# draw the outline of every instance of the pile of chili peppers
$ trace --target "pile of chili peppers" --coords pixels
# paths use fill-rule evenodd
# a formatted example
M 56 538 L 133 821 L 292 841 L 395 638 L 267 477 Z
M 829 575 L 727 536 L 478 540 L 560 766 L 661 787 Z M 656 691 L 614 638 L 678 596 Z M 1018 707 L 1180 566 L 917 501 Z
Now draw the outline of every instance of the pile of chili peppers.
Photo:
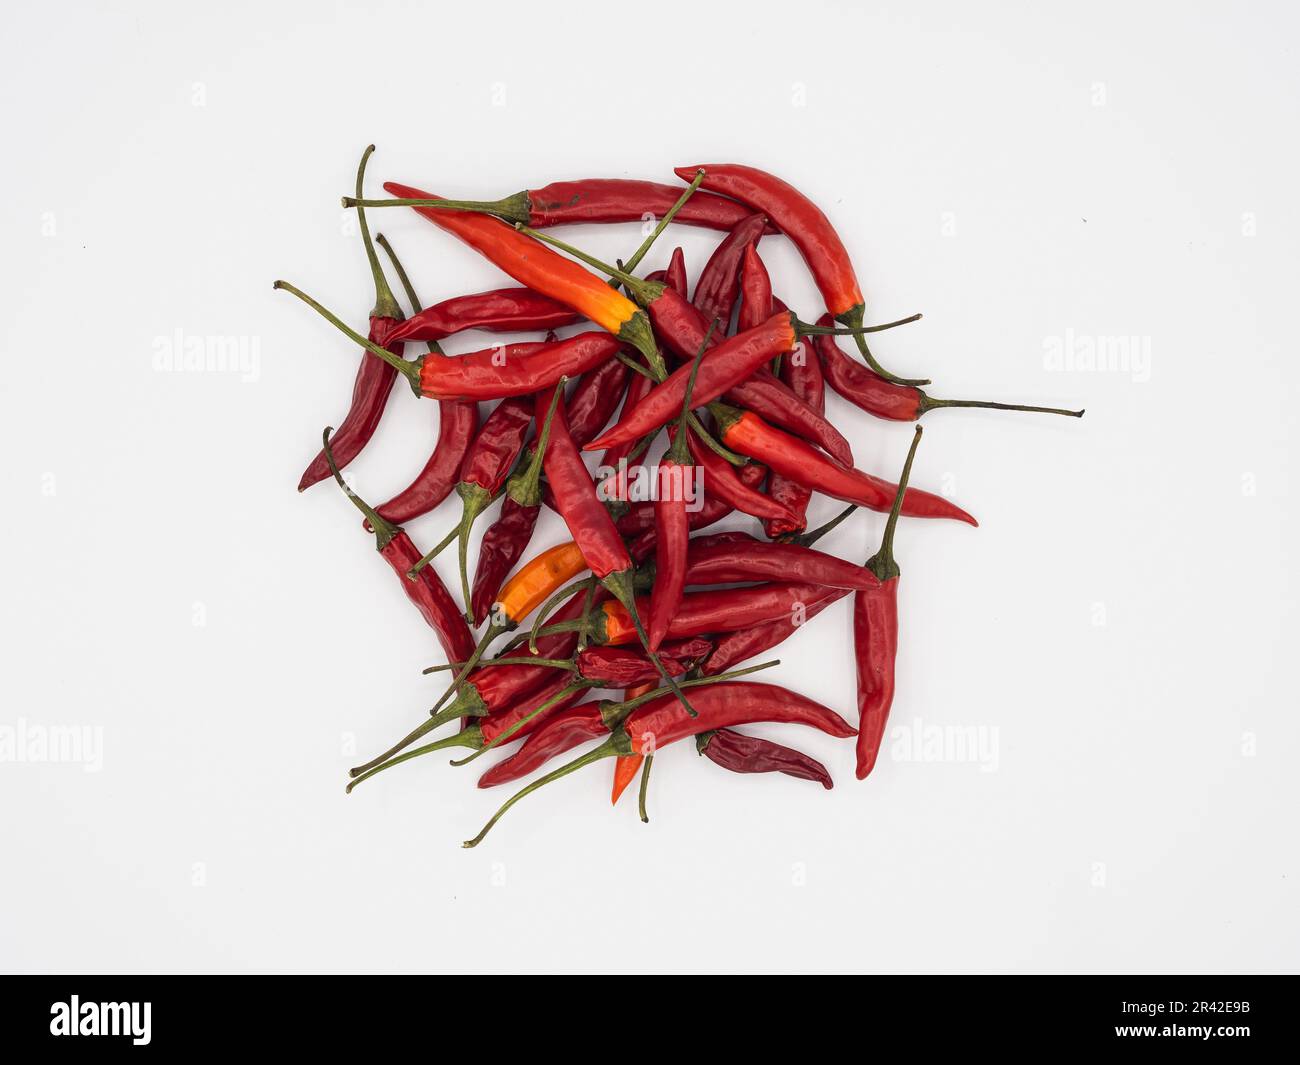
M 535 789 L 605 758 L 613 759 L 613 802 L 639 773 L 642 821 L 651 766 L 661 747 L 692 737 L 699 753 L 731 773 L 780 773 L 833 786 L 825 766 L 804 753 L 742 731 L 755 723 L 801 724 L 855 742 L 858 779 L 874 768 L 894 697 L 900 573 L 893 546 L 900 517 L 977 522 L 955 503 L 908 484 L 922 428 L 918 427 L 897 481 L 856 468 L 848 441 L 825 416 L 827 387 L 874 418 L 909 422 L 942 407 L 979 407 L 1080 417 L 1082 411 L 936 398 L 881 365 L 867 338 L 920 317 L 870 326 L 850 255 L 825 214 L 800 191 L 773 174 L 735 163 L 677 167 L 683 185 L 616 179 L 567 180 L 491 201 L 448 200 L 405 184 L 385 183 L 390 198 L 366 198 L 364 180 L 373 145 L 362 156 L 352 198 L 376 292 L 364 335 L 287 282 L 275 282 L 317 311 L 363 348 L 350 405 L 300 478 L 300 491 L 332 477 L 358 509 L 381 557 L 437 638 L 446 661 L 425 670 L 442 688 L 427 715 L 401 740 L 353 771 L 348 789 L 394 766 L 442 749 L 464 748 L 463 766 L 495 747 L 508 753 L 478 777 L 483 788 L 523 779 L 569 750 L 594 745 L 516 792 L 466 846 L 476 846 L 506 811 Z M 857 674 L 857 727 L 830 708 L 764 679 L 741 679 L 780 663 L 754 662 L 838 600 L 850 595 Z M 424 307 L 388 241 L 371 235 L 366 209 L 408 208 L 487 259 L 515 283 L 489 291 L 456 295 Z M 406 489 L 376 507 L 356 496 L 341 473 L 373 437 L 399 377 L 437 413 L 435 446 Z M 651 216 L 658 224 L 627 259 L 611 266 L 540 231 L 572 223 L 639 223 Z M 776 293 L 759 245 L 784 238 L 800 252 L 823 300 L 809 322 L 793 314 Z M 680 247 L 661 271 L 639 272 L 646 255 L 671 223 L 705 227 L 723 236 L 692 284 Z M 813 545 L 859 507 L 887 514 L 878 551 L 860 562 L 822 552 Z M 463 503 L 461 520 L 424 554 L 401 525 L 437 508 L 454 491 Z M 539 336 L 449 355 L 440 344 L 473 330 Z M 558 512 L 572 539 L 542 551 L 530 545 L 542 507 Z M 808 506 L 818 493 L 849 504 L 832 522 L 809 531 Z M 434 561 L 454 541 L 457 575 L 448 588 Z M 707 531 L 733 513 L 757 519 L 751 531 Z M 409 315 L 391 289 L 377 245 L 407 296 Z M 468 549 L 482 520 L 472 577 Z

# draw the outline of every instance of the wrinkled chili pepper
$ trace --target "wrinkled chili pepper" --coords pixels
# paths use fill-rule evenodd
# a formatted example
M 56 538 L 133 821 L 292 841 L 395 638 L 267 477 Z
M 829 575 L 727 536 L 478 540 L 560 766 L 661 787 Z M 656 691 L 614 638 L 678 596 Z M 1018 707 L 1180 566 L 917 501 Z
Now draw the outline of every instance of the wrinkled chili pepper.
M 834 319 L 852 328 L 860 327 L 864 319 L 865 302 L 848 253 L 835 230 L 821 210 L 794 186 L 771 174 L 755 168 L 734 164 L 708 164 L 702 167 L 674 168 L 677 175 L 690 182 L 701 169 L 705 172 L 704 187 L 740 201 L 765 214 L 796 246 L 809 268 L 829 311 Z M 863 357 L 876 372 L 897 383 L 919 386 L 929 383 L 927 379 L 903 379 L 884 370 L 869 351 L 864 337 L 859 332 L 854 337 Z
M 408 199 L 435 201 L 440 208 L 488 214 L 512 223 L 519 223 L 538 228 L 574 224 L 632 222 L 665 215 L 679 198 L 680 188 L 650 181 L 623 179 L 583 179 L 552 183 L 539 189 L 526 190 L 495 201 L 445 200 L 423 194 L 409 196 L 390 183 L 384 186 L 387 191 L 402 198 L 397 201 L 344 198 L 344 206 L 354 207 L 429 206 L 433 203 L 407 203 Z M 697 194 L 673 219 L 679 223 L 718 230 L 730 230 L 751 212 L 743 206 L 721 196 Z
M 420 390 L 423 395 L 439 399 L 489 400 L 528 395 L 549 389 L 562 377 L 573 377 L 599 367 L 613 359 L 622 345 L 617 338 L 601 331 L 587 331 L 565 339 L 551 342 L 526 342 L 489 348 L 458 356 L 429 355 L 423 358 L 420 371 Z
M 767 219 L 762 213 L 755 213 L 740 221 L 719 244 L 699 275 L 691 301 L 706 320 L 718 319 L 729 325 L 740 287 L 739 275 L 745 251 L 755 246 L 767 227 Z
M 393 335 L 400 340 L 437 341 L 466 330 L 477 329 L 495 332 L 531 332 L 558 329 L 581 320 L 581 316 L 562 303 L 524 287 L 506 287 L 447 299 L 419 311 L 398 326 Z
M 600 682 L 602 687 L 627 688 L 648 684 L 652 688 L 657 686 L 658 672 L 646 656 L 640 652 L 620 647 L 592 646 L 579 651 L 574 661 L 577 675 L 588 680 Z M 713 650 L 713 643 L 701 636 L 688 639 L 664 642 L 661 646 L 660 656 L 674 675 L 681 675 L 693 668 Z
M 801 752 L 761 738 L 749 736 L 730 729 L 722 729 L 696 735 L 697 751 L 718 765 L 732 772 L 744 774 L 778 772 L 797 778 L 820 782 L 826 790 L 833 787 L 832 778 L 824 765 Z
M 828 606 L 846 596 L 849 590 L 836 588 L 818 588 L 803 603 L 800 611 L 740 630 L 720 635 L 713 653 L 700 669 L 701 674 L 706 676 L 719 674 L 782 643 Z
M 856 745 L 856 777 L 864 779 L 874 766 L 887 722 L 895 687 L 895 668 L 898 640 L 898 588 L 900 571 L 893 554 L 894 535 L 913 461 L 923 428 L 917 426 L 900 479 L 897 496 L 885 527 L 880 550 L 867 561 L 866 566 L 880 581 L 879 587 L 855 593 L 853 619 L 854 651 L 857 676 L 857 698 L 859 713 L 859 733 Z
M 880 583 L 870 570 L 838 557 L 797 544 L 766 542 L 745 536 L 745 538 L 723 543 L 692 542 L 689 548 L 685 575 L 687 584 L 717 584 L 756 581 L 799 581 L 823 587 L 850 590 L 870 590 Z
M 883 480 L 856 469 L 842 466 L 800 440 L 765 424 L 753 414 L 715 403 L 711 406 L 724 443 L 739 452 L 759 459 L 775 471 L 812 489 L 842 500 L 883 512 L 889 509 L 896 487 Z M 949 518 L 979 525 L 971 515 L 941 497 L 912 488 L 904 497 L 902 513 L 910 517 Z
M 704 471 L 704 482 L 707 492 L 736 510 L 763 519 L 784 521 L 791 524 L 797 517 L 780 503 L 747 484 L 738 471 L 698 441 L 694 433 L 687 432 L 686 437 L 691 456 Z
M 518 801 L 540 787 L 604 758 L 628 754 L 648 754 L 699 731 L 764 721 L 805 724 L 837 737 L 849 737 L 856 731 L 831 709 L 783 688 L 759 683 L 721 683 L 697 691 L 696 700 L 701 704 L 697 718 L 687 715 L 671 696 L 661 696 L 634 710 L 620 721 L 611 724 L 611 737 L 591 751 L 526 786 L 505 802 L 474 839 L 464 842 L 466 847 L 476 846 L 504 814 Z
M 814 347 L 826 379 L 836 392 L 864 411 L 881 418 L 899 421 L 915 421 L 930 410 L 945 408 L 980 408 L 1081 417 L 1086 411 L 985 401 L 934 399 L 919 388 L 896 384 L 883 378 L 867 366 L 851 358 L 838 348 L 831 336 L 814 337 Z
M 396 369 L 368 351 L 362 356 L 358 369 L 349 410 L 334 433 L 332 444 L 336 463 L 343 469 L 355 458 L 374 435 L 396 380 Z M 372 273 L 376 294 L 375 303 L 370 313 L 368 339 L 400 357 L 404 347 L 396 333 L 403 323 L 403 314 L 387 282 L 377 256 L 364 212 L 358 210 L 358 222 L 364 248 Z M 299 492 L 331 476 L 329 465 L 322 450 L 311 462 L 301 477 L 298 487 Z M 356 182 L 357 196 L 362 197 L 366 164 L 375 147 L 373 143 L 365 149 L 358 169 Z
M 629 553 L 638 563 L 649 557 L 653 553 L 656 540 L 656 534 L 653 523 L 653 506 L 644 504 L 648 509 L 638 510 L 643 504 L 636 504 L 625 517 L 630 520 L 625 534 L 633 538 L 629 540 Z M 735 512 L 732 505 L 710 494 L 707 482 L 704 503 L 700 510 L 688 514 L 688 523 L 693 531 L 707 527 Z M 756 489 L 766 475 L 766 468 L 755 462 L 740 468 L 737 475 L 746 488 Z
M 664 273 L 663 282 L 684 298 L 687 294 L 688 280 L 683 249 L 679 246 L 672 252 L 668 266 Z
M 395 572 L 399 574 L 404 592 L 435 632 L 449 661 L 457 661 L 474 651 L 474 640 L 464 619 L 451 596 L 432 567 L 426 568 L 415 582 L 406 579 L 407 570 L 420 558 L 420 553 L 404 530 L 384 520 L 348 486 L 334 460 L 330 440 L 331 430 L 327 428 L 323 435 L 323 448 L 330 470 L 341 489 L 365 516 L 374 534 L 378 552 Z
M 627 365 L 616 359 L 610 359 L 602 365 L 583 374 L 567 401 L 570 434 L 580 448 L 596 436 L 610 420 L 624 393 L 630 371 Z
M 749 243 L 744 248 L 739 277 L 740 307 L 737 317 L 737 331 L 742 332 L 760 324 L 771 316 L 775 309 L 773 305 L 773 295 L 770 277 L 756 249 L 756 243 Z
M 818 360 L 803 341 L 796 350 L 783 358 L 779 371 L 782 381 L 811 408 L 822 414 L 825 409 L 825 389 Z M 780 520 L 765 522 L 764 531 L 771 538 L 798 533 L 806 527 L 806 514 L 811 495 L 811 489 L 775 472 L 768 480 L 767 493 L 772 499 L 785 505 L 796 517 L 796 521 L 788 522 Z

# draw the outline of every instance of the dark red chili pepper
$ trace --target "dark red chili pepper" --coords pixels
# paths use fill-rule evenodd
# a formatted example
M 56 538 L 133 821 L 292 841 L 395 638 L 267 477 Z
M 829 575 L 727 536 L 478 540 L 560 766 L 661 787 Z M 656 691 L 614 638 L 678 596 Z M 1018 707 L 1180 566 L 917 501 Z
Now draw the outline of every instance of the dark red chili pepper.
M 323 433 L 323 447 L 329 467 L 337 482 L 347 496 L 365 516 L 374 532 L 378 552 L 400 578 L 400 583 L 405 593 L 437 635 L 449 662 L 460 661 L 474 650 L 475 642 L 471 633 L 454 601 L 432 567 L 426 567 L 415 581 L 408 580 L 406 574 L 422 555 L 404 530 L 384 520 L 347 485 L 334 461 L 330 441 L 330 428 Z
M 528 775 L 551 759 L 590 740 L 608 736 L 609 731 L 605 721 L 602 702 L 585 702 L 552 715 L 527 736 L 522 747 L 484 772 L 479 779 L 477 787 L 486 788 L 516 780 Z M 640 756 L 632 756 L 638 759 L 630 771 L 633 778 L 640 765 Z
M 489 214 L 513 223 L 520 223 L 539 228 L 571 224 L 631 222 L 663 217 L 679 199 L 680 188 L 655 182 L 624 179 L 583 179 L 555 182 L 541 188 L 519 192 L 495 201 L 445 200 L 438 205 L 450 209 Z M 745 207 L 721 196 L 697 193 L 674 217 L 679 223 L 718 230 L 729 230 L 750 213 Z M 427 200 L 429 196 L 389 184 L 384 188 L 395 196 Z M 400 206 L 389 201 L 370 201 L 359 198 L 343 200 L 346 206 Z
M 508 487 L 499 517 L 485 532 L 480 544 L 475 576 L 471 594 L 471 611 L 476 627 L 482 625 L 495 602 L 503 581 L 523 555 L 531 539 L 540 509 L 540 504 L 530 505 L 519 502 L 511 494 Z
M 833 781 L 825 766 L 811 757 L 798 751 L 764 739 L 749 736 L 730 729 L 722 729 L 696 736 L 697 751 L 718 765 L 733 772 L 742 774 L 777 772 L 797 778 L 820 782 L 826 790 L 833 788 Z
M 755 213 L 740 221 L 719 244 L 701 272 L 695 287 L 692 302 L 706 320 L 717 319 L 728 326 L 740 288 L 739 272 L 745 251 L 754 247 L 767 226 L 767 219 L 762 213 Z
M 438 398 L 489 400 L 530 394 L 548 390 L 562 377 L 572 377 L 602 365 L 612 359 L 622 345 L 618 339 L 602 331 L 587 331 L 566 339 L 547 343 L 530 342 L 494 347 L 459 356 L 430 355 L 423 358 L 420 373 L 420 390 L 423 395 Z
M 373 437 L 389 398 L 397 374 L 394 368 L 373 353 L 367 352 L 362 355 L 354 385 L 350 408 L 334 433 L 332 443 L 335 459 L 340 468 L 346 467 Z M 403 314 L 387 282 L 375 251 L 364 211 L 358 209 L 358 220 L 364 248 L 372 272 L 376 293 L 375 303 L 370 313 L 368 339 L 400 358 L 404 346 L 395 334 L 402 323 Z M 331 476 L 329 465 L 322 450 L 311 462 L 300 479 L 297 490 L 301 491 Z M 366 164 L 375 146 L 370 144 L 363 154 L 357 174 L 357 196 L 361 198 Z
M 763 213 L 793 242 L 805 260 L 832 316 L 838 321 L 852 328 L 859 328 L 864 320 L 865 302 L 847 251 L 830 222 L 815 204 L 790 184 L 771 174 L 755 168 L 734 164 L 707 164 L 702 167 L 675 167 L 675 174 L 691 182 L 702 168 L 705 173 L 703 187 L 738 200 Z M 862 335 L 856 334 L 855 339 L 864 358 L 879 374 L 899 383 L 921 385 L 930 383 L 925 379 L 905 380 L 886 372 L 871 354 Z
M 919 388 L 891 383 L 862 363 L 852 359 L 837 347 L 831 335 L 814 337 L 814 346 L 826 379 L 837 393 L 866 412 L 881 418 L 899 421 L 914 421 L 930 410 L 942 408 L 982 408 L 1081 417 L 1085 411 L 985 401 L 946 400 L 930 397 Z
M 688 281 L 683 249 L 678 245 L 671 254 L 669 265 L 664 273 L 663 281 L 678 294 L 685 298 L 687 293 Z
M 578 652 L 575 662 L 578 675 L 587 680 L 599 681 L 603 687 L 627 688 L 648 684 L 655 688 L 659 675 L 653 664 L 640 652 L 620 647 L 600 646 L 589 646 Z M 686 640 L 666 641 L 661 645 L 660 656 L 668 668 L 677 676 L 686 673 L 713 650 L 712 642 L 699 636 Z
M 712 408 L 719 425 L 723 443 L 741 453 L 760 459 L 777 472 L 816 491 L 878 511 L 887 511 L 896 489 L 894 485 L 856 469 L 842 466 L 802 441 L 767 425 L 751 413 L 714 404 Z M 912 517 L 950 518 L 977 525 L 977 521 L 965 511 L 941 497 L 915 489 L 908 491 L 903 502 L 903 514 Z
M 610 420 L 624 393 L 630 371 L 627 365 L 617 359 L 610 359 L 602 365 L 583 374 L 566 403 L 570 433 L 579 449 L 596 436 Z
M 462 516 L 458 529 L 458 554 L 463 596 L 469 613 L 471 596 L 467 571 L 467 554 L 470 531 L 478 516 L 493 500 L 511 472 L 522 450 L 533 416 L 536 401 L 531 396 L 507 399 L 499 404 L 485 422 L 466 454 L 461 466 L 456 490 L 463 502 Z
M 716 649 L 700 670 L 702 675 L 710 676 L 726 672 L 736 665 L 778 645 L 830 605 L 849 593 L 846 589 L 820 588 L 806 600 L 801 610 L 765 623 L 722 635 L 716 642 Z
M 690 544 L 685 575 L 687 584 L 718 584 L 760 581 L 798 581 L 823 587 L 850 590 L 870 590 L 880 583 L 870 570 L 832 555 L 796 544 L 767 542 L 748 538 L 738 542 L 702 544 L 696 540 Z
M 779 372 L 784 383 L 812 409 L 820 413 L 825 412 L 825 388 L 819 361 L 806 342 L 802 340 L 794 351 L 783 357 Z M 767 485 L 767 495 L 786 506 L 797 517 L 795 522 L 774 521 L 766 522 L 764 528 L 769 539 L 801 532 L 806 526 L 806 514 L 811 495 L 810 489 L 779 474 L 773 474 Z
M 636 441 L 628 441 L 623 444 L 607 449 L 600 460 L 599 468 L 605 478 L 616 477 L 615 482 L 603 484 L 602 493 L 604 499 L 626 501 L 628 497 L 628 485 L 637 464 L 632 461 L 633 453 L 640 444 Z M 643 400 L 655 383 L 651 377 L 640 373 L 632 373 L 623 404 L 623 411 L 631 411 Z M 620 469 L 621 463 L 626 463 L 626 467 Z
M 451 298 L 423 309 L 401 324 L 393 334 L 398 340 L 437 341 L 466 330 L 477 329 L 495 332 L 530 332 L 556 329 L 578 322 L 582 317 L 564 304 L 527 288 L 507 287 Z
M 505 803 L 474 839 L 464 842 L 466 847 L 476 846 L 504 813 L 520 799 L 540 787 L 604 758 L 633 754 L 653 755 L 660 748 L 698 732 L 757 722 L 795 723 L 810 726 L 837 737 L 853 736 L 855 730 L 831 709 L 786 689 L 762 683 L 725 682 L 696 690 L 696 701 L 701 705 L 697 718 L 686 714 L 671 695 L 658 697 L 635 709 L 619 722 L 616 714 L 608 714 L 611 737 L 591 751 L 528 785 Z
M 900 479 L 898 493 L 883 534 L 881 548 L 866 564 L 881 582 L 877 588 L 855 593 L 853 619 L 854 650 L 857 676 L 857 697 L 859 713 L 859 734 L 856 746 L 858 780 L 865 778 L 874 766 L 884 734 L 895 688 L 895 668 L 898 640 L 898 587 L 900 571 L 893 554 L 893 539 L 914 456 L 923 430 L 918 425 Z
M 774 312 L 772 287 L 769 274 L 757 252 L 755 242 L 745 246 L 741 263 L 739 287 L 741 298 L 741 304 L 737 320 L 737 331 L 742 332 L 762 323 Z
M 378 509 L 379 515 L 386 520 L 399 525 L 434 509 L 449 495 L 456 482 L 461 464 L 478 430 L 478 410 L 476 402 L 442 401 L 438 404 L 439 412 L 438 438 L 430 458 L 410 485 Z

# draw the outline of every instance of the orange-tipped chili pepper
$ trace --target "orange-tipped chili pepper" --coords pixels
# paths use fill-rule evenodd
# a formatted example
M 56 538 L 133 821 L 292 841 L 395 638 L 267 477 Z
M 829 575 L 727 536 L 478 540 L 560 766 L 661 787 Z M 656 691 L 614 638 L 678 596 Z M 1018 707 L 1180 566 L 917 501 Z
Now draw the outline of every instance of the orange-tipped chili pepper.
M 758 459 L 788 478 L 824 494 L 880 512 L 888 511 L 897 486 L 859 470 L 841 465 L 800 440 L 767 425 L 751 413 L 715 404 L 711 408 L 719 425 L 722 441 L 729 447 Z M 908 517 L 948 518 L 979 525 L 973 516 L 941 497 L 912 488 L 903 500 L 902 513 Z
M 856 744 L 856 778 L 864 779 L 874 766 L 887 722 L 895 687 L 895 669 L 898 641 L 898 589 L 900 570 L 893 556 L 893 539 L 913 461 L 923 428 L 917 426 L 900 479 L 896 498 L 884 531 L 881 548 L 865 565 L 881 581 L 877 588 L 855 592 L 853 622 L 859 717 L 859 732 Z
M 899 421 L 915 421 L 930 410 L 946 408 L 979 408 L 1081 417 L 1085 411 L 987 401 L 937 399 L 928 395 L 919 388 L 896 384 L 882 377 L 867 366 L 851 358 L 838 348 L 832 336 L 816 336 L 813 343 L 825 378 L 837 393 L 861 409 L 877 417 Z
M 632 302 L 578 264 L 551 251 L 527 235 L 493 217 L 475 213 L 419 207 L 417 211 L 425 218 L 454 235 L 483 255 L 521 284 L 576 310 L 607 331 L 635 347 L 650 359 L 656 351 L 648 319 Z M 392 195 L 403 198 L 438 199 L 415 188 L 390 182 L 383 186 Z
M 675 167 L 676 174 L 689 182 L 701 169 L 705 171 L 704 187 L 740 201 L 765 214 L 796 246 L 809 268 L 829 311 L 835 320 L 855 329 L 863 325 L 865 302 L 848 253 L 834 228 L 821 210 L 799 190 L 776 176 L 756 168 L 735 164 L 707 164 L 702 167 Z M 888 380 L 917 386 L 929 383 L 926 379 L 902 379 L 884 370 L 870 352 L 862 335 L 854 333 L 860 352 L 871 367 Z

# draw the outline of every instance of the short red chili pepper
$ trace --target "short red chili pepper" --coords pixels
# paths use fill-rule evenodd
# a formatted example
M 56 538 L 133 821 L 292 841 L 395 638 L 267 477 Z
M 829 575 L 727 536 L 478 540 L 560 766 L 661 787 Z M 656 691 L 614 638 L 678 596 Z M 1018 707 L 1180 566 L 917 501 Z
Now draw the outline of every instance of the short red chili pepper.
M 715 650 L 700 669 L 701 675 L 710 676 L 720 674 L 782 643 L 828 606 L 848 595 L 848 589 L 820 588 L 805 601 L 801 610 L 791 615 L 722 635 L 717 639 Z
M 697 751 L 721 767 L 733 772 L 745 774 L 777 772 L 797 778 L 815 781 L 827 789 L 833 788 L 832 778 L 824 765 L 806 754 L 762 738 L 749 736 L 730 729 L 722 729 L 696 736 Z
M 584 373 L 566 402 L 570 433 L 576 445 L 581 448 L 601 431 L 609 421 L 624 394 L 630 372 L 629 367 L 618 359 L 610 359 L 598 367 Z
M 653 505 L 637 503 L 620 522 L 620 530 L 632 538 L 629 543 L 629 552 L 635 561 L 641 562 L 653 553 L 656 541 L 656 534 L 653 522 Z M 705 500 L 703 506 L 697 511 L 689 513 L 688 522 L 692 531 L 708 527 L 733 513 L 735 508 L 729 503 L 710 494 L 706 483 Z M 737 475 L 742 484 L 755 491 L 766 475 L 766 468 L 755 462 L 740 468 Z
M 669 264 L 665 272 L 663 280 L 666 285 L 685 299 L 688 287 L 688 277 L 685 262 L 683 249 L 679 246 L 674 249 L 671 255 Z
M 985 401 L 947 400 L 931 397 L 918 388 L 890 382 L 839 349 L 831 335 L 814 337 L 814 347 L 826 379 L 837 393 L 866 412 L 878 417 L 898 421 L 915 421 L 930 410 L 945 408 L 979 408 L 1081 417 L 1086 411 Z
M 770 276 L 756 250 L 756 243 L 749 243 L 744 248 L 739 277 L 739 288 L 741 303 L 737 318 L 737 331 L 742 332 L 758 325 L 770 317 L 775 310 Z
M 662 218 L 679 198 L 680 188 L 655 182 L 626 179 L 582 179 L 555 182 L 541 188 L 519 192 L 495 201 L 442 200 L 423 195 L 408 197 L 388 183 L 384 189 L 403 198 L 398 202 L 344 198 L 344 205 L 357 207 L 418 206 L 425 205 L 406 203 L 407 199 L 438 200 L 438 206 L 446 209 L 489 214 L 512 223 L 519 223 L 538 228 L 572 224 L 639 222 L 647 217 Z M 718 230 L 729 230 L 750 213 L 744 206 L 721 196 L 696 194 L 677 214 L 674 220 L 683 224 Z
M 396 380 L 396 369 L 373 353 L 366 352 L 359 363 L 350 406 L 333 435 L 332 444 L 336 463 L 343 469 L 355 458 L 374 435 Z M 368 339 L 400 357 L 404 347 L 396 332 L 403 324 L 403 314 L 387 282 L 377 256 L 364 212 L 358 210 L 358 221 L 364 248 L 373 277 L 376 293 L 375 303 L 370 313 Z M 330 476 L 329 465 L 322 450 L 311 462 L 300 479 L 298 490 L 302 491 Z M 357 173 L 357 196 L 361 197 L 366 165 L 375 145 L 369 145 L 363 154 Z
M 476 846 L 504 814 L 518 801 L 538 788 L 602 759 L 631 753 L 651 755 L 660 748 L 701 731 L 757 722 L 797 723 L 813 727 L 836 737 L 849 737 L 856 731 L 831 709 L 783 688 L 761 683 L 725 682 L 697 690 L 696 700 L 700 705 L 698 717 L 687 716 L 671 695 L 661 696 L 634 710 L 620 721 L 611 714 L 611 737 L 591 751 L 521 789 L 502 806 L 474 839 L 464 842 L 466 847 Z
M 729 324 L 740 288 L 740 269 L 746 249 L 753 249 L 767 227 L 767 217 L 757 212 L 740 221 L 719 244 L 701 272 L 692 297 L 692 302 L 706 320 L 718 319 Z
M 918 425 L 901 475 L 896 499 L 885 528 L 880 550 L 865 564 L 880 580 L 878 588 L 856 592 L 854 600 L 853 627 L 859 718 L 859 734 L 856 746 L 858 779 L 864 779 L 874 766 L 884 734 L 895 689 L 895 666 L 898 642 L 898 587 L 900 571 L 893 554 L 893 539 L 914 457 L 923 429 Z
M 437 341 L 466 330 L 477 329 L 495 332 L 531 332 L 558 329 L 581 320 L 581 316 L 564 304 L 524 287 L 506 287 L 451 298 L 423 309 L 399 325 L 393 334 L 398 340 Z
M 578 652 L 575 661 L 576 673 L 585 680 L 602 682 L 600 686 L 614 688 L 629 688 L 648 684 L 651 688 L 656 687 L 659 675 L 653 664 L 640 652 L 620 647 L 602 646 L 589 646 Z M 660 656 L 670 671 L 677 675 L 685 674 L 713 651 L 713 643 L 701 636 L 690 639 L 664 642 L 661 646 Z
M 330 440 L 331 430 L 327 428 L 323 435 L 323 447 L 331 472 L 341 489 L 365 516 L 374 533 L 378 552 L 400 578 L 403 591 L 435 632 L 449 662 L 459 661 L 474 651 L 475 641 L 454 601 L 432 567 L 426 567 L 415 581 L 407 580 L 406 573 L 419 559 L 421 554 L 404 530 L 384 520 L 348 486 L 334 460 Z
M 860 327 L 864 319 L 865 302 L 849 256 L 839 236 L 822 211 L 798 189 L 774 175 L 755 168 L 734 164 L 708 164 L 703 167 L 675 167 L 675 174 L 691 182 L 701 168 L 705 173 L 703 187 L 738 200 L 763 213 L 794 243 L 806 262 L 829 310 L 834 319 L 852 328 Z M 870 352 L 862 335 L 856 334 L 855 339 L 864 358 L 880 375 L 899 383 L 924 386 L 929 380 L 899 378 L 885 371 Z
M 856 469 L 842 466 L 802 441 L 765 424 L 751 413 L 714 404 L 712 408 L 726 446 L 765 462 L 771 469 L 816 491 L 881 512 L 889 509 L 896 487 L 883 480 Z M 965 511 L 941 497 L 913 488 L 905 496 L 902 513 L 910 517 L 949 518 L 977 525 L 977 521 Z

